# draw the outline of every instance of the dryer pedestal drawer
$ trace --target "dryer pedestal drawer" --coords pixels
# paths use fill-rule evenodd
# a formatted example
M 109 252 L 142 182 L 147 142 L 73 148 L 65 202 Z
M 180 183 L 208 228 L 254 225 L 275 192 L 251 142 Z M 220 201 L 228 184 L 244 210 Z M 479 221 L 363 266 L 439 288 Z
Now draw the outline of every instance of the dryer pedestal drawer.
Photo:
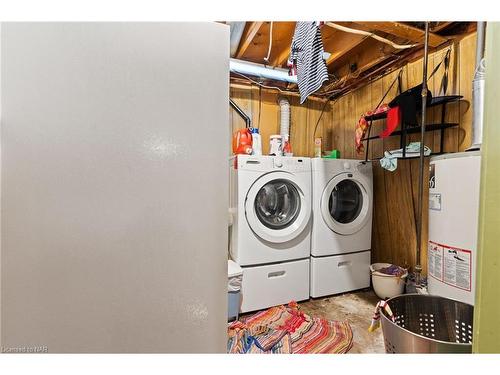
M 309 298 L 309 259 L 293 261 L 267 265 L 248 267 L 243 267 L 242 296 L 242 301 L 241 312 L 247 312 L 287 303 L 293 300 L 297 301 L 304 300 Z
M 370 251 L 357 253 L 331 256 L 327 257 L 311 257 L 311 274 L 310 297 L 318 297 L 346 292 L 358 289 L 366 288 L 370 286 Z

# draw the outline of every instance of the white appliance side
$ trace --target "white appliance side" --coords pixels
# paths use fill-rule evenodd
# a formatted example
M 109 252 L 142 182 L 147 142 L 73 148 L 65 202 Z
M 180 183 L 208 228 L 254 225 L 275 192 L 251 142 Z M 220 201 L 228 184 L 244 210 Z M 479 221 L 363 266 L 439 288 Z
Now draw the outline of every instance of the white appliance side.
M 452 156 L 432 158 L 430 162 L 430 178 L 434 177 L 429 190 L 429 233 L 428 256 L 428 289 L 430 293 L 465 302 L 474 305 L 476 270 L 478 217 L 479 213 L 480 155 L 476 152 L 453 154 Z
M 225 352 L 227 319 L 227 162 L 229 70 L 229 26 L 213 23 L 3 23 L 2 28 L 2 123 L 1 136 L 2 158 L 1 187 L 2 347 L 46 346 L 49 352 Z
M 371 163 L 362 164 L 359 160 L 338 159 L 328 160 L 312 159 L 312 198 L 313 220 L 311 235 L 311 255 L 316 256 L 325 256 L 350 253 L 369 250 L 371 249 L 372 224 L 373 216 L 373 173 Z M 326 224 L 322 214 L 321 203 L 323 193 L 329 181 L 337 175 L 346 172 L 350 172 L 361 175 L 365 181 L 364 185 L 370 203 L 370 207 L 365 225 L 357 232 L 350 235 L 344 235 L 336 233 Z

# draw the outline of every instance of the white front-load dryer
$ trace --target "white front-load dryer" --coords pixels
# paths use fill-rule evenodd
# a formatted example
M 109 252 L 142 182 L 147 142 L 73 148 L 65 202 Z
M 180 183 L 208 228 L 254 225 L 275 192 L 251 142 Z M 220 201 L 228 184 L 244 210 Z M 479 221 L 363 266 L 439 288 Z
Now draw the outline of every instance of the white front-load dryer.
M 232 259 L 243 268 L 242 297 L 242 312 L 251 311 L 289 302 L 291 300 L 301 300 L 309 298 L 309 289 L 311 213 L 311 163 L 309 158 L 292 157 L 259 156 L 237 155 L 231 163 L 231 190 L 230 209 L 233 217 L 230 252 Z
M 317 297 L 346 292 L 352 290 L 364 288 L 370 286 L 370 259 L 372 224 L 373 195 L 372 163 L 358 160 L 315 158 L 312 162 L 313 204 L 313 222 L 311 238 L 311 284 L 310 293 L 312 297 Z

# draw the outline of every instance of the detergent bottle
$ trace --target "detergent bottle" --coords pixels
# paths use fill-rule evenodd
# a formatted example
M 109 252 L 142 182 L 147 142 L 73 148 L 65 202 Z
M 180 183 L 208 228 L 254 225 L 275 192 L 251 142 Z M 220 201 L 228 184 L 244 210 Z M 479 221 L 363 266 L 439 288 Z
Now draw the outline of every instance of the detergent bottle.
M 257 128 L 251 128 L 252 140 L 252 155 L 262 155 L 262 145 L 261 136 L 259 133 L 259 129 Z
M 252 135 L 249 128 L 240 129 L 235 132 L 234 131 L 232 145 L 233 154 L 246 154 L 248 155 L 252 153 Z

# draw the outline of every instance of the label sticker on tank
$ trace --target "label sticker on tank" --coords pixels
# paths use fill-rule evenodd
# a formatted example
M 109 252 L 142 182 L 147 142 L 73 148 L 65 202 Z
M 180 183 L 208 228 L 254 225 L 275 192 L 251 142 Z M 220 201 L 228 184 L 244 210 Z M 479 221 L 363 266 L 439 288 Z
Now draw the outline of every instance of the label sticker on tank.
M 472 254 L 471 250 L 462 249 L 441 244 L 429 240 L 428 253 L 428 272 L 430 276 L 453 287 L 468 291 L 471 291 L 472 279 Z
M 471 251 L 452 247 L 444 247 L 444 277 L 443 281 L 448 284 L 457 288 L 469 291 L 471 291 Z
M 428 271 L 429 275 L 438 280 L 443 281 L 443 252 L 444 250 L 442 246 L 434 242 L 429 241 L 428 248 Z
M 437 211 L 441 211 L 441 194 L 439 193 L 429 193 L 429 209 Z

